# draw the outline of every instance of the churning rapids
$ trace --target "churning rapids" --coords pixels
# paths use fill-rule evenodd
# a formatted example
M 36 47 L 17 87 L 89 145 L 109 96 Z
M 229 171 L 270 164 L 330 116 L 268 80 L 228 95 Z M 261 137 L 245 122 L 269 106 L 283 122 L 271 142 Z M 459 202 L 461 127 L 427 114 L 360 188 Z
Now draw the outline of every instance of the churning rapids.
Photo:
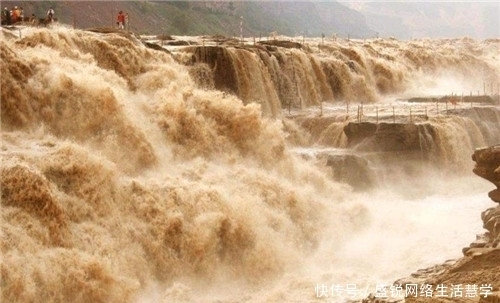
M 499 83 L 499 40 L 476 41 L 468 39 L 405 42 L 390 40 L 327 42 L 318 50 L 316 41 L 307 49 L 277 49 L 275 53 L 232 47 L 223 50 L 233 61 L 234 91 L 225 92 L 215 89 L 222 79 L 211 75 L 210 61 L 194 47 L 167 52 L 149 49 L 132 36 L 114 33 L 102 34 L 57 27 L 49 29 L 24 29 L 21 38 L 1 33 L 1 125 L 2 129 L 1 302 L 335 302 L 353 299 L 346 295 L 336 298 L 317 298 L 316 285 L 356 284 L 358 299 L 375 290 L 375 284 L 387 284 L 416 270 L 457 256 L 481 231 L 480 212 L 488 207 L 490 184 L 472 175 L 471 154 L 476 147 L 500 142 L 499 108 L 488 108 L 488 120 L 472 109 L 470 116 L 444 115 L 429 118 L 420 139 L 425 141 L 429 157 L 402 170 L 383 162 L 387 155 L 349 145 L 342 130 L 351 119 L 340 113 L 348 100 L 353 106 L 360 101 L 382 106 L 399 96 L 476 92 L 486 82 Z M 376 185 L 361 191 L 335 179 L 324 155 L 330 151 L 368 155 Z M 325 100 L 325 114 L 318 120 L 318 104 Z M 294 115 L 287 115 L 291 103 Z

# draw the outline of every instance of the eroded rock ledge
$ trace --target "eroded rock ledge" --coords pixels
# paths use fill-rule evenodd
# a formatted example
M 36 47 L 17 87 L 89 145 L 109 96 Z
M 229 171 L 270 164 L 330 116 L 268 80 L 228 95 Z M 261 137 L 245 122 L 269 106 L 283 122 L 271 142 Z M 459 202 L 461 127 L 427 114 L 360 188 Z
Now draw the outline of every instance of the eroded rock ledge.
M 397 280 L 393 286 L 403 286 L 403 292 L 406 284 L 418 284 L 418 287 L 428 284 L 434 287 L 441 284 L 451 288 L 453 284 L 462 286 L 462 296 L 450 297 L 436 297 L 412 296 L 402 299 L 386 298 L 377 298 L 374 293 L 368 298 L 363 300 L 362 303 L 403 302 L 419 303 L 424 302 L 478 302 L 482 303 L 491 302 L 500 302 L 500 204 L 482 212 L 483 227 L 488 231 L 478 236 L 476 240 L 467 247 L 463 249 L 464 257 L 458 260 L 450 260 L 443 264 L 419 270 L 408 277 Z M 472 158 L 476 163 L 473 172 L 494 184 L 496 188 L 489 193 L 489 197 L 495 202 L 500 203 L 500 145 L 475 150 Z M 473 291 L 466 291 L 467 285 L 477 286 L 477 296 L 466 296 L 466 292 L 471 295 Z M 487 296 L 481 295 L 481 289 L 487 290 Z M 491 288 L 481 288 L 491 284 Z
M 489 197 L 495 202 L 500 203 L 500 145 L 482 149 L 477 149 L 471 158 L 476 162 L 476 166 L 473 170 L 474 173 L 493 183 L 497 188 L 489 193 Z

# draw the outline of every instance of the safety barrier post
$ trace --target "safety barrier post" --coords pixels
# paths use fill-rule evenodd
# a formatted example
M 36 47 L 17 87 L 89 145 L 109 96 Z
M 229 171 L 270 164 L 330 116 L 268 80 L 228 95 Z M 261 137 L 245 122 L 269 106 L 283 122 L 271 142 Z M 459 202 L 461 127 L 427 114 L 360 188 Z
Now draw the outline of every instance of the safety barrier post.
M 364 113 L 363 102 L 361 102 L 361 106 L 360 117 L 362 119 Z
M 243 16 L 240 16 L 240 39 L 242 45 L 243 43 Z

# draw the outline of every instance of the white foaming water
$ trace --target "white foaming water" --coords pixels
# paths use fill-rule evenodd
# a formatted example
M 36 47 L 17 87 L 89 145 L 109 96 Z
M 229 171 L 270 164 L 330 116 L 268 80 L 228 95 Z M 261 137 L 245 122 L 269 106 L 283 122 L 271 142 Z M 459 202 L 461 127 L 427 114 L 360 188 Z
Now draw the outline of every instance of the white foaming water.
M 494 205 L 483 194 L 491 187 L 488 183 L 473 177 L 465 177 L 439 182 L 439 188 L 429 185 L 434 192 L 424 193 L 422 197 L 412 198 L 378 190 L 368 193 L 352 193 L 349 198 L 351 203 L 361 202 L 351 210 L 352 220 L 355 224 L 339 239 L 335 224 L 322 226 L 320 238 L 316 250 L 292 266 L 283 276 L 258 288 L 246 287 L 236 282 L 221 281 L 217 286 L 207 288 L 192 286 L 189 281 L 172 285 L 165 290 L 166 302 L 170 299 L 177 300 L 181 297 L 200 302 L 345 302 L 349 300 L 365 298 L 369 293 L 374 292 L 377 285 L 391 285 L 397 279 L 407 276 L 418 269 L 428 267 L 461 257 L 461 249 L 467 246 L 475 239 L 476 235 L 482 233 L 480 212 Z M 345 289 L 348 284 L 356 284 L 356 295 L 352 296 L 344 291 L 341 295 L 332 296 L 331 287 L 338 284 Z M 328 298 L 319 296 L 316 288 L 323 285 L 328 286 Z M 332 222 L 336 220 L 334 207 L 323 210 L 330 214 Z M 153 302 L 154 300 L 145 296 L 138 302 Z
M 318 245 L 314 252 L 294 264 L 280 277 L 256 288 L 237 281 L 222 280 L 214 285 L 208 287 L 192 281 L 182 281 L 169 286 L 159 285 L 139 297 L 139 303 L 180 301 L 184 302 L 347 302 L 354 299 L 362 299 L 375 291 L 376 286 L 383 285 L 390 286 L 397 279 L 407 276 L 418 269 L 428 267 L 461 257 L 461 249 L 475 239 L 476 234 L 482 233 L 480 212 L 494 204 L 485 198 L 484 191 L 488 189 L 487 183 L 468 178 L 463 178 L 447 183 L 443 181 L 441 191 L 416 199 L 395 195 L 385 191 L 376 191 L 369 194 L 351 194 L 349 201 L 363 201 L 363 206 L 352 212 L 352 218 L 356 225 L 354 229 L 344 230 L 347 234 L 340 240 L 337 232 L 327 225 L 323 227 Z M 333 297 L 330 289 L 337 284 L 342 291 Z M 324 286 L 328 288 L 327 297 L 321 295 L 317 288 Z M 346 292 L 347 284 L 355 284 L 354 294 Z M 324 210 L 330 212 L 332 221 L 336 219 L 335 208 Z
M 350 187 L 331 180 L 329 169 L 296 155 L 286 143 L 282 121 L 263 118 L 261 108 L 253 103 L 246 105 L 236 97 L 198 89 L 184 66 L 177 64 L 170 55 L 146 49 L 134 40 L 115 34 L 102 35 L 55 27 L 51 29 L 29 29 L 20 41 L 1 37 L 2 99 L 2 300 L 23 302 L 290 302 L 327 301 L 316 296 L 315 285 L 356 284 L 359 289 L 379 283 L 388 283 L 419 268 L 459 256 L 461 247 L 467 245 L 481 229 L 480 212 L 489 206 L 487 183 L 473 176 L 439 179 L 418 182 L 419 189 L 392 187 L 388 184 L 366 193 L 353 192 Z M 336 122 L 330 133 L 338 135 L 342 122 Z M 317 155 L 303 150 L 311 159 Z M 346 46 L 344 52 L 356 57 Z

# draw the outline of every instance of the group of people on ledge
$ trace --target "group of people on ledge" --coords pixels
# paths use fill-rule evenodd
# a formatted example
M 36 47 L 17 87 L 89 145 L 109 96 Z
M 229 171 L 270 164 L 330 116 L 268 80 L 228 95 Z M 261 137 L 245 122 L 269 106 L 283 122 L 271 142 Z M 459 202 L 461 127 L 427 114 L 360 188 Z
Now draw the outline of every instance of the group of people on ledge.
M 1 25 L 11 25 L 22 22 L 28 22 L 32 24 L 37 24 L 41 23 L 48 24 L 56 20 L 54 17 L 55 13 L 54 9 L 51 6 L 47 12 L 45 19 L 37 19 L 34 13 L 29 17 L 25 17 L 23 7 L 14 6 L 10 11 L 6 6 L 1 13 Z M 126 29 L 128 25 L 128 13 L 124 14 L 122 10 L 118 12 L 116 24 L 119 29 Z
M 1 13 L 1 25 L 12 25 L 17 23 L 28 22 L 32 24 L 37 24 L 42 23 L 47 24 L 56 21 L 54 17 L 55 13 L 54 9 L 51 7 L 47 12 L 46 18 L 39 19 L 33 14 L 29 17 L 25 17 L 23 7 L 14 6 L 10 11 L 6 6 Z

